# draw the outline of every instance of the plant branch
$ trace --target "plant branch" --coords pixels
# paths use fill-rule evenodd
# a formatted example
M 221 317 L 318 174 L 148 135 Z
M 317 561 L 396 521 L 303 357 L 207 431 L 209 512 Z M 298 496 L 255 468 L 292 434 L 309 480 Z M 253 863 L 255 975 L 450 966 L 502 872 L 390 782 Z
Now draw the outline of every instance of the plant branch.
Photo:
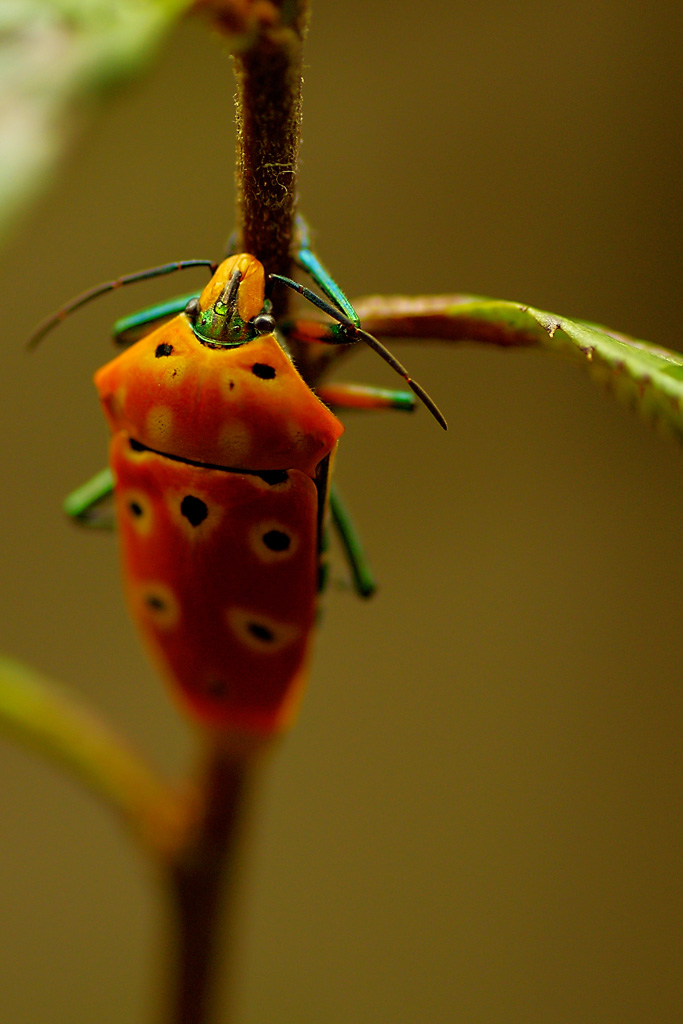
M 242 249 L 256 256 L 264 264 L 267 273 L 289 274 L 297 197 L 298 163 L 301 124 L 302 50 L 307 24 L 308 0 L 286 3 L 281 0 L 273 6 L 279 16 L 274 22 L 262 24 L 250 43 L 235 55 L 237 126 L 237 164 L 236 168 L 238 233 Z M 280 293 L 277 297 L 285 305 L 287 296 Z M 284 311 L 276 308 L 275 315 L 279 316 Z
M 476 342 L 508 348 L 531 347 L 561 355 L 584 367 L 596 383 L 610 390 L 665 435 L 683 442 L 683 355 L 599 325 L 583 322 L 514 302 L 463 295 L 426 296 L 369 296 L 355 301 L 355 307 L 366 329 L 379 337 L 399 340 L 407 338 L 451 342 Z
M 48 678 L 16 661 L 2 657 L 0 661 L 0 724 L 25 743 L 52 759 L 67 765 L 82 781 L 121 816 L 141 843 L 157 857 L 165 857 L 177 844 L 184 817 L 183 806 L 177 794 L 98 716 L 81 705 L 74 696 Z
M 236 34 L 235 72 L 237 81 L 237 152 L 238 234 L 240 247 L 260 259 L 268 272 L 289 273 L 294 236 L 299 145 L 301 124 L 302 48 L 307 24 L 308 0 L 248 0 L 240 6 L 226 0 L 205 0 L 200 4 L 223 30 Z M 164 1024 L 208 1024 L 215 1019 L 218 983 L 231 968 L 224 968 L 223 946 L 232 955 L 234 944 L 225 933 L 224 917 L 232 921 L 237 884 L 237 858 L 246 819 L 245 810 L 248 785 L 266 742 L 257 736 L 207 733 L 202 739 L 203 768 L 194 793 L 185 835 L 168 861 L 165 875 L 171 915 L 166 1001 L 162 1009 Z M 274 314 L 279 317 L 286 311 L 287 294 L 280 290 Z
M 216 1019 L 218 989 L 225 989 L 229 966 L 224 967 L 223 947 L 232 944 L 226 922 L 232 924 L 238 876 L 239 856 L 246 818 L 247 799 L 261 743 L 256 741 L 241 745 L 224 736 L 208 736 L 204 743 L 202 773 L 196 788 L 194 812 L 188 822 L 186 839 L 169 862 L 166 877 L 171 913 L 167 1003 L 162 1009 L 164 1024 L 207 1024 Z

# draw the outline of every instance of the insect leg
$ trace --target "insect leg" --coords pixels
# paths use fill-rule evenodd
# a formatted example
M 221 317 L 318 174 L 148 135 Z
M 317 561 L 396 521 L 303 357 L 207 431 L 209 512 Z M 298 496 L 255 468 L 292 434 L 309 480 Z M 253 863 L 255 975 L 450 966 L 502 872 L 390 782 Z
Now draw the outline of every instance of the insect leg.
M 399 390 L 393 390 L 352 383 L 332 383 L 321 385 L 316 389 L 316 393 L 320 399 L 333 409 L 360 410 L 380 410 L 391 409 L 405 411 L 414 411 L 416 404 L 414 395 L 410 392 Z
M 194 292 L 151 306 L 143 310 L 118 319 L 113 326 L 112 333 L 115 343 L 123 347 L 128 346 L 182 312 L 190 300 L 198 297 L 200 292 Z
M 346 317 L 356 326 L 360 326 L 360 321 L 352 304 L 326 268 L 312 250 L 310 242 L 308 224 L 299 214 L 296 218 L 297 246 L 294 256 L 295 262 L 311 277 L 314 282 L 341 313 Z
M 113 494 L 114 482 L 111 470 L 108 466 L 68 495 L 63 504 L 63 510 L 71 518 L 81 525 L 93 528 L 104 529 L 114 529 L 114 519 L 113 514 L 109 514 L 101 508 L 102 503 Z
M 329 496 L 331 517 L 340 539 L 352 574 L 354 588 L 359 596 L 366 598 L 372 596 L 377 588 L 376 582 L 356 529 L 334 483 L 331 483 Z
M 306 344 L 318 343 L 340 345 L 350 345 L 354 342 L 348 338 L 340 324 L 298 318 L 294 320 L 286 320 L 278 323 L 278 330 L 289 339 Z
M 295 255 L 295 259 L 299 266 L 307 272 L 315 283 L 339 311 L 356 327 L 360 327 L 360 320 L 354 308 L 344 293 L 315 255 L 310 249 L 299 249 Z
M 401 362 L 376 338 L 360 328 L 339 312 L 328 302 L 304 286 L 282 275 L 270 274 L 271 279 L 282 283 L 305 298 L 335 320 L 337 324 L 325 325 L 301 340 L 318 341 L 340 344 L 352 344 L 361 340 L 372 349 L 396 372 L 404 379 L 411 389 L 434 417 L 443 429 L 447 429 L 446 420 L 434 401 L 420 384 L 409 376 L 408 372 Z M 291 324 L 285 325 L 285 331 L 292 337 L 297 337 L 296 328 L 301 328 L 301 322 L 295 327 Z M 305 329 L 310 325 L 304 321 Z

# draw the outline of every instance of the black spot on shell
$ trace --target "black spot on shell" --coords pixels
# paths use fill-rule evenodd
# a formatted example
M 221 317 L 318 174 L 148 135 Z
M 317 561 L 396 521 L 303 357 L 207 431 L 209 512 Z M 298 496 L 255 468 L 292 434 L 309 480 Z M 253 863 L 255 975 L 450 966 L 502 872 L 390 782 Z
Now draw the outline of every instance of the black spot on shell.
M 173 351 L 173 345 L 166 343 L 161 343 L 156 347 L 155 354 L 156 358 L 166 357 L 171 355 Z
M 253 474 L 271 486 L 283 483 L 288 480 L 288 473 L 284 470 L 266 470 Z
M 138 502 L 133 500 L 128 503 L 128 508 L 132 516 L 138 518 L 143 515 L 143 508 Z
M 273 528 L 263 535 L 263 542 L 268 549 L 274 552 L 282 552 L 289 549 L 291 542 L 291 538 L 284 532 Z
M 194 527 L 198 526 L 208 517 L 208 508 L 205 502 L 198 498 L 192 495 L 186 495 L 182 500 L 180 508 L 182 514 L 190 523 Z
M 271 629 L 260 623 L 256 622 L 249 622 L 247 625 L 247 629 L 254 638 L 265 643 L 272 643 L 275 639 L 275 635 Z
M 151 609 L 157 611 L 164 611 L 167 607 L 165 602 L 162 598 L 155 594 L 150 594 L 145 597 L 145 604 Z
M 275 369 L 271 365 L 260 363 L 255 363 L 252 367 L 252 372 L 258 377 L 265 380 L 269 379 L 273 379 L 276 375 Z

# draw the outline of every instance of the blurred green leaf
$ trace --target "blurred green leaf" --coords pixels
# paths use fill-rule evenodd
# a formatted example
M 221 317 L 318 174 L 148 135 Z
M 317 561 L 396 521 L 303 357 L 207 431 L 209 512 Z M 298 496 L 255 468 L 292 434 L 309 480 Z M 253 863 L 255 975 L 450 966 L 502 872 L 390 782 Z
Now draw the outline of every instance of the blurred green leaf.
M 97 715 L 81 704 L 75 695 L 35 670 L 14 660 L 0 656 L 0 727 L 12 733 L 20 742 L 40 752 L 49 759 L 67 767 L 123 818 L 145 847 L 162 856 L 174 848 L 185 822 L 184 808 L 176 792 L 109 726 Z
M 140 73 L 153 56 L 160 41 L 178 16 L 190 5 L 191 0 L 2 0 L 0 7 L 0 237 L 4 237 L 18 215 L 43 186 L 54 164 L 88 113 L 108 91 Z

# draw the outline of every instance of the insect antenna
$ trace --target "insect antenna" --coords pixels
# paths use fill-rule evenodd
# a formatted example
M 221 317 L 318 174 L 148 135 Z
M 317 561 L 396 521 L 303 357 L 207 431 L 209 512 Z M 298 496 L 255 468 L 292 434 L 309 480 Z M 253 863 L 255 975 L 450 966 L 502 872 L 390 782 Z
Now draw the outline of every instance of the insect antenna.
M 341 325 L 343 331 L 342 344 L 362 340 L 398 373 L 443 428 L 447 430 L 447 422 L 436 404 L 422 386 L 410 377 L 407 370 L 399 360 L 375 337 L 363 330 L 326 300 L 308 288 L 285 276 L 273 273 L 269 277 L 284 284 L 301 295 Z
M 72 312 L 99 296 L 123 286 L 140 281 L 170 274 L 177 271 L 199 267 L 208 267 L 213 275 L 218 264 L 207 260 L 187 260 L 167 264 L 125 275 L 113 280 L 99 284 L 77 295 L 58 310 L 46 318 L 38 325 L 25 344 L 28 349 L 35 348 L 42 338 L 61 322 Z

